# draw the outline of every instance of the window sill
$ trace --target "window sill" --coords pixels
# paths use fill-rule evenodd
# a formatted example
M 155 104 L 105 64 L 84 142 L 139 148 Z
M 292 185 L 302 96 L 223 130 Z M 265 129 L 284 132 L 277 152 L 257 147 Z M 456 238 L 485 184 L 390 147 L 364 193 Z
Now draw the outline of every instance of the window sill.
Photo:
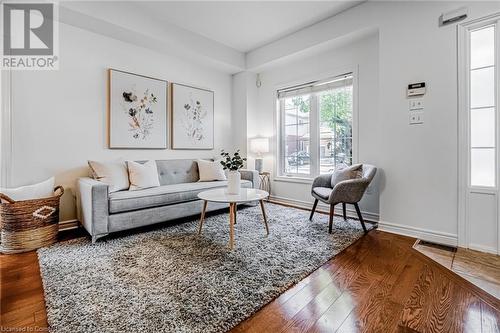
M 312 184 L 313 180 L 312 178 L 300 177 L 292 177 L 282 176 L 278 176 L 273 178 L 274 181 L 284 182 L 297 183 L 308 184 Z

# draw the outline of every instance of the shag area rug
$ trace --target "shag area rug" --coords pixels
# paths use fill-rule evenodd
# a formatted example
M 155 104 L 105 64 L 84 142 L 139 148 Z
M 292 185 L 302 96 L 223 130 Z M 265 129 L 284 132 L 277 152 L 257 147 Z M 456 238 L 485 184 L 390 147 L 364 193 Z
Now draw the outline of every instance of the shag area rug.
M 333 234 L 328 234 L 328 216 L 316 213 L 313 223 L 309 220 L 307 211 L 266 203 L 270 235 L 266 237 L 260 207 L 239 208 L 235 230 L 235 249 L 231 252 L 228 247 L 229 225 L 227 212 L 210 216 L 205 220 L 202 236 L 197 235 L 198 220 L 193 218 L 186 222 L 139 234 L 99 241 L 94 245 L 86 237 L 64 242 L 37 251 L 45 294 L 48 321 L 52 332 L 139 332 L 143 331 L 174 332 L 223 332 L 230 329 L 313 271 L 363 235 L 361 227 L 357 220 L 345 220 L 335 217 Z

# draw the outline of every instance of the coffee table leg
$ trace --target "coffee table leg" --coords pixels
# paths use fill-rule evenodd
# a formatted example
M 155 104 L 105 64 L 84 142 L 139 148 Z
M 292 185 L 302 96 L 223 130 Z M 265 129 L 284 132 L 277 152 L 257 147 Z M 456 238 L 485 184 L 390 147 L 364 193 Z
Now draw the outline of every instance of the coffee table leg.
M 263 216 L 265 228 L 266 228 L 266 234 L 269 235 L 269 231 L 268 227 L 266 214 L 264 206 L 263 200 L 259 200 Z
M 234 203 L 230 203 L 230 239 L 229 246 L 232 251 L 234 247 L 234 231 L 235 213 L 235 205 Z
M 205 215 L 208 201 L 204 201 L 203 207 L 199 224 L 199 227 L 198 234 L 201 235 L 203 222 L 204 222 Z

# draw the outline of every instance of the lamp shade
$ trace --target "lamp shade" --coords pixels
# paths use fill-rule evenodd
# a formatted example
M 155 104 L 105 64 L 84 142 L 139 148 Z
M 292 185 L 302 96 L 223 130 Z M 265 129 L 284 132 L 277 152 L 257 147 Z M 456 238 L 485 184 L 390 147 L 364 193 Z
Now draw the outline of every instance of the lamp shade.
M 250 148 L 251 152 L 259 154 L 266 153 L 270 152 L 269 151 L 269 139 L 260 137 L 261 138 L 254 138 L 250 140 Z

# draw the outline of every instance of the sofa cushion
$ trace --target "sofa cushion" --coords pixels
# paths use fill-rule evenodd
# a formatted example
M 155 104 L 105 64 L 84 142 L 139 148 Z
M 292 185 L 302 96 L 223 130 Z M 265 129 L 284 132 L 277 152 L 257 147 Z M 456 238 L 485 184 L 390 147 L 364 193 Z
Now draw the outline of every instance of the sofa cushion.
M 199 178 L 198 166 L 195 160 L 156 160 L 160 185 L 166 185 L 186 183 L 197 182 Z
M 161 206 L 190 201 L 198 199 L 197 195 L 202 191 L 215 188 L 227 187 L 227 181 L 215 181 L 211 182 L 202 182 L 174 184 L 134 191 L 121 191 L 109 194 L 109 213 L 117 213 L 142 209 Z M 247 180 L 241 180 L 241 186 L 247 188 L 252 188 L 252 183 Z

